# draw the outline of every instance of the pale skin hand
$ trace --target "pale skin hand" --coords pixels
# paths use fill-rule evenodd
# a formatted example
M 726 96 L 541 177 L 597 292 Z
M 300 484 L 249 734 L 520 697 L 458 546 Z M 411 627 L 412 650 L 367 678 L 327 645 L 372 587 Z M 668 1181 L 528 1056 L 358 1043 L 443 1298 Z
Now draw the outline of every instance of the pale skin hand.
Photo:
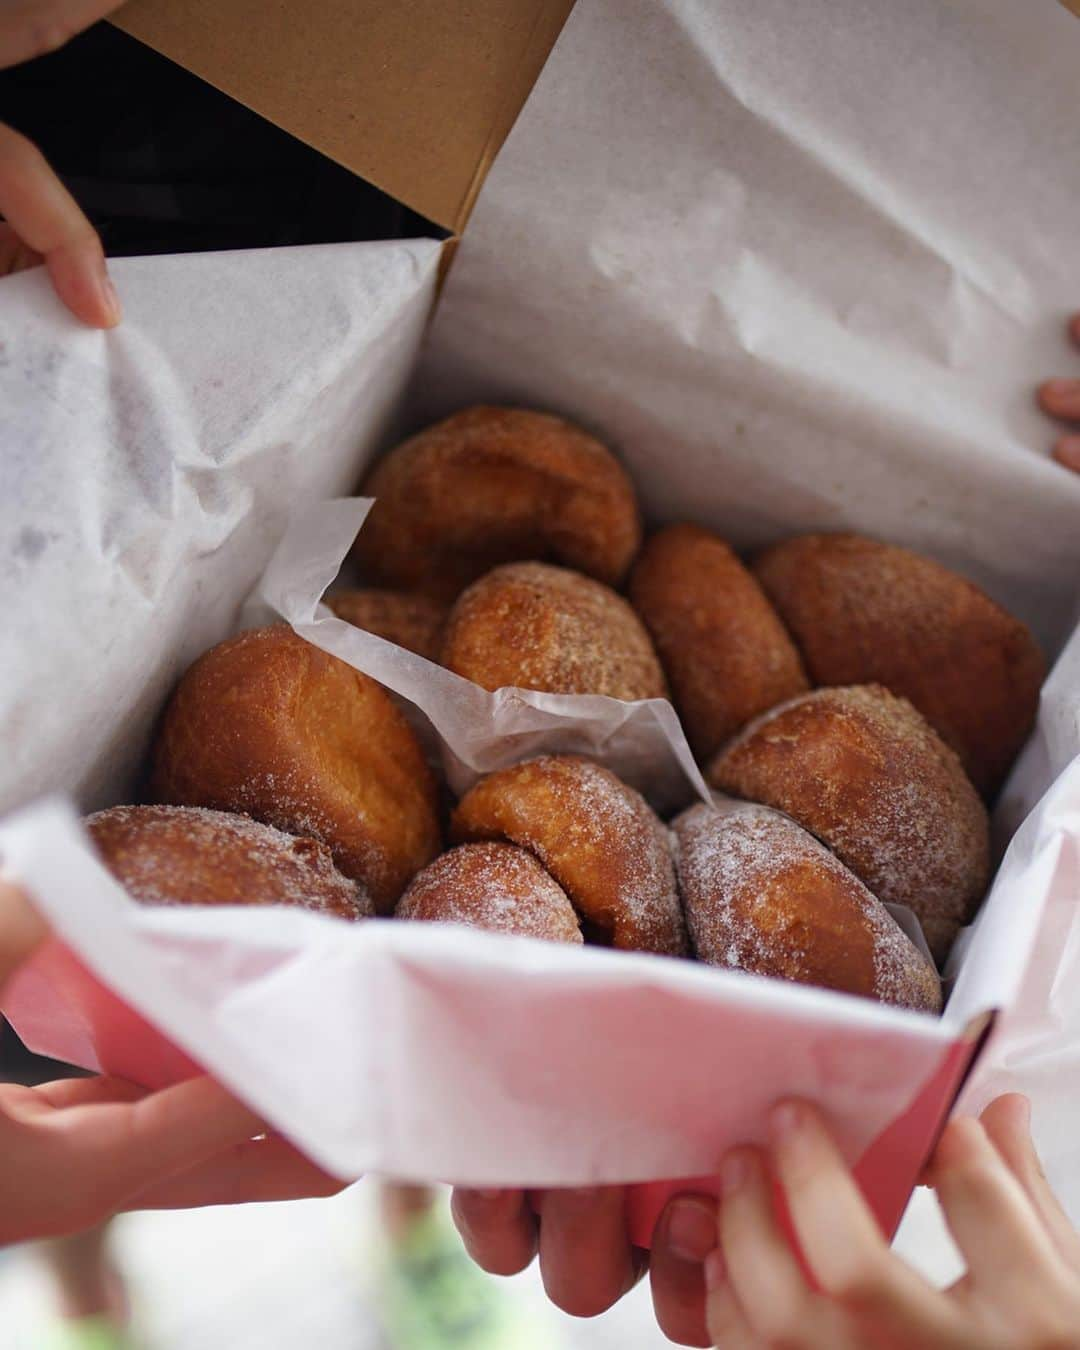
M 1080 379 L 1075 378 L 1056 378 L 1045 381 L 1038 389 L 1038 401 L 1042 409 L 1052 417 L 1071 425 L 1071 429 L 1058 439 L 1054 448 L 1054 457 L 1067 468 L 1080 472 Z M 1080 348 L 1080 313 L 1069 320 L 1068 331 L 1074 344 Z
M 103 249 L 97 233 L 35 145 L 12 128 L 0 122 L 0 256 L 0 277 L 44 263 L 59 298 L 78 319 L 93 327 L 110 328 L 121 319 L 121 305 L 108 274 Z M 0 70 L 55 50 L 117 6 L 120 0 L 0 0 Z
M 266 1128 L 257 1116 L 210 1079 L 202 1077 L 153 1093 L 112 1077 L 60 1081 L 35 1088 L 0 1083 L 0 1246 L 34 1237 L 57 1236 L 85 1229 L 123 1209 L 173 1208 L 330 1195 L 341 1189 L 341 1183 L 321 1171 L 280 1138 L 257 1138 Z M 0 880 L 0 986 L 45 936 L 46 928 L 21 890 Z
M 933 1288 L 889 1249 L 819 1113 L 807 1103 L 785 1102 L 772 1111 L 770 1147 L 736 1149 L 725 1158 L 721 1172 L 724 1189 L 719 1211 L 720 1246 L 706 1261 L 708 1328 L 713 1342 L 728 1350 L 756 1350 L 777 1345 L 793 1350 L 1062 1350 L 1080 1346 L 1080 1240 L 1047 1184 L 1030 1139 L 1027 1099 L 1012 1094 L 994 1101 L 978 1120 L 958 1117 L 946 1127 L 924 1179 L 936 1190 L 951 1232 L 967 1263 L 967 1274 L 947 1291 Z M 771 1184 L 778 1181 L 818 1290 L 812 1289 L 791 1251 L 774 1211 Z
M 737 1148 L 723 1160 L 724 1200 L 686 1194 L 672 1199 L 655 1227 L 650 1265 L 654 1307 L 661 1330 L 678 1344 L 736 1350 L 1064 1350 L 1080 1346 L 1080 1240 L 1043 1177 L 1029 1134 L 1027 1099 L 1013 1095 L 996 1100 L 978 1121 L 958 1118 L 947 1127 L 924 1179 L 936 1189 L 954 1238 L 966 1258 L 969 1273 L 952 1289 L 939 1292 L 892 1253 L 818 1113 L 806 1103 L 783 1103 L 773 1114 L 769 1149 Z M 641 1259 L 624 1236 L 622 1191 L 610 1188 L 589 1192 L 544 1191 L 538 1202 L 545 1218 L 540 1226 L 521 1191 L 455 1192 L 454 1214 L 471 1256 L 492 1273 L 511 1274 L 526 1267 L 539 1250 L 545 1287 L 556 1306 L 578 1316 L 593 1316 L 615 1303 L 637 1279 Z M 772 1180 L 780 1183 L 819 1290 L 810 1289 L 773 1210 Z

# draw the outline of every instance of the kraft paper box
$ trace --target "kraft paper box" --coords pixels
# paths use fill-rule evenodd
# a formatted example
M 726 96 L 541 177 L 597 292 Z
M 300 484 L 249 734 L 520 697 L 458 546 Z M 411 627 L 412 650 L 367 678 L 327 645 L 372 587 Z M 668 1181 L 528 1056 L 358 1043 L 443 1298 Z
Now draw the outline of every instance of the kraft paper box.
M 1030 387 L 1066 363 L 1062 317 L 1080 298 L 1072 209 L 1080 187 L 1069 109 L 1080 27 L 1062 8 L 925 0 L 875 13 L 853 0 L 802 5 L 579 0 L 482 189 L 422 351 L 420 347 L 446 248 L 435 240 L 117 262 L 128 318 L 110 335 L 77 330 L 34 273 L 1 282 L 0 441 L 4 455 L 0 563 L 9 633 L 3 649 L 0 853 L 47 911 L 59 939 L 8 990 L 5 1010 L 35 1049 L 154 1083 L 206 1066 L 332 1171 L 531 1185 L 643 1182 L 710 1174 L 727 1144 L 760 1136 L 766 1106 L 782 1093 L 805 1092 L 825 1105 L 886 1227 L 892 1227 L 966 1075 L 969 1104 L 1014 1084 L 1033 1092 L 1043 1155 L 1067 1202 L 1080 1204 L 1073 1106 L 1080 1083 L 1080 638 L 1076 638 L 1080 484 L 1048 461 Z M 1031 624 L 1055 661 L 1034 737 L 997 807 L 1005 860 L 978 921 L 954 954 L 948 1008 L 940 1022 L 835 995 L 681 963 L 596 950 L 568 952 L 476 933 L 371 923 L 353 929 L 306 913 L 138 910 L 91 857 L 63 793 L 85 810 L 129 793 L 156 714 L 183 665 L 238 624 L 268 610 L 405 696 L 441 741 L 453 784 L 539 748 L 587 748 L 660 796 L 696 788 L 692 767 L 669 709 L 510 692 L 487 697 L 318 607 L 365 507 L 339 499 L 398 430 L 480 398 L 551 408 L 594 428 L 628 463 L 651 522 L 697 518 L 749 549 L 799 531 L 852 528 L 922 549 L 969 575 Z M 503 109 L 430 219 L 458 230 L 507 121 Z M 270 115 L 289 120 L 231 72 L 200 71 Z M 661 1192 L 636 1192 L 635 1231 L 643 1242 Z M 549 42 L 561 16 L 542 10 Z

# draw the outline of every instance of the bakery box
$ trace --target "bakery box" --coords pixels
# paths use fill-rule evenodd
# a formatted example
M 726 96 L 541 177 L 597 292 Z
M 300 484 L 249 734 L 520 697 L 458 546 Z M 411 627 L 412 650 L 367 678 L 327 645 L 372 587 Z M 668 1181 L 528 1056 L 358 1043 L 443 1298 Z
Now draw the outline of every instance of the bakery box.
M 1064 1135 L 1080 1008 L 1072 995 L 1080 796 L 1080 650 L 1071 635 L 1080 549 L 1080 487 L 1036 451 L 1048 434 L 1026 402 L 1031 385 L 1065 361 L 1061 309 L 1080 296 L 1067 225 L 1080 171 L 1050 154 L 1063 137 L 1076 21 L 1055 6 L 1020 23 L 1007 6 L 914 4 L 884 16 L 850 0 L 799 7 L 606 0 L 524 7 L 488 0 L 466 26 L 437 6 L 323 6 L 317 23 L 298 5 L 134 3 L 120 17 L 127 30 L 361 174 L 456 237 L 117 260 L 126 322 L 110 335 L 76 330 L 33 272 L 4 281 L 5 345 L 18 358 L 0 366 L 6 609 L 0 852 L 38 898 L 58 936 L 7 991 L 5 1011 L 33 1049 L 154 1084 L 207 1067 L 330 1170 L 495 1185 L 637 1183 L 634 1225 L 645 1242 L 663 1179 L 708 1176 L 727 1145 L 759 1136 L 768 1104 L 791 1092 L 822 1102 L 885 1227 L 892 1229 L 958 1092 L 1026 1086 L 1051 1137 Z M 957 944 L 941 1020 L 835 994 L 657 958 L 593 949 L 578 953 L 471 932 L 377 922 L 352 928 L 306 913 L 136 909 L 93 858 L 73 814 L 131 796 L 154 722 L 180 671 L 213 642 L 269 613 L 388 684 L 438 737 L 456 790 L 497 765 L 548 749 L 589 751 L 659 796 L 693 792 L 693 766 L 670 714 L 578 706 L 517 690 L 475 702 L 447 698 L 437 675 L 320 608 L 366 510 L 344 496 L 400 432 L 479 400 L 561 411 L 611 443 L 636 481 L 650 525 L 693 518 L 749 552 L 790 534 L 848 528 L 914 547 L 967 574 L 1030 624 L 1055 662 L 1033 739 L 996 807 L 1004 861 L 976 923 Z M 1050 1146 L 1049 1170 L 1068 1196 L 1069 1150 Z M 976 146 L 990 144 L 1010 175 L 983 174 Z

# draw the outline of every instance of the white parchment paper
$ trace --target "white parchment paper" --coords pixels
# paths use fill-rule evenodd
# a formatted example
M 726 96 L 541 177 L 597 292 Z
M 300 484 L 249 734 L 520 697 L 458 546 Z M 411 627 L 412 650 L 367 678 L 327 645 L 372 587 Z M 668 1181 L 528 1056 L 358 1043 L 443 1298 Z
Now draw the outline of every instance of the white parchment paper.
M 629 703 L 601 696 L 568 696 L 508 687 L 491 693 L 438 665 L 337 618 L 319 602 L 336 575 L 371 506 L 371 498 L 318 504 L 294 514 L 247 611 L 248 617 L 285 618 L 301 636 L 360 669 L 407 700 L 421 714 L 436 737 L 449 785 L 461 795 L 482 775 L 518 762 L 531 754 L 561 752 L 591 754 L 640 789 L 661 811 L 685 804 L 695 793 L 706 800 L 709 793 L 671 704 L 662 698 Z
M 86 329 L 62 309 L 40 269 L 0 281 L 0 590 L 5 618 L 0 663 L 0 812 L 61 786 L 92 807 L 126 794 L 149 727 L 179 669 L 232 629 L 237 608 L 258 577 L 292 507 L 354 487 L 364 457 L 388 432 L 430 311 L 441 245 L 431 241 L 276 249 L 248 253 L 114 260 L 112 268 L 126 308 L 123 324 L 109 334 Z

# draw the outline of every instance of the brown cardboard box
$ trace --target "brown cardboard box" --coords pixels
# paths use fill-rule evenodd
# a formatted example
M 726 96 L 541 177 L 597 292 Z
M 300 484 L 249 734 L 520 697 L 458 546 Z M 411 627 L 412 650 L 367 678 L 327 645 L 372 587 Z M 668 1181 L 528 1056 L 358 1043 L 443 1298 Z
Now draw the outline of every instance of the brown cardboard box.
M 475 0 L 464 10 L 432 0 L 400 0 L 391 6 L 374 0 L 337 0 L 315 6 L 296 0 L 268 6 L 257 0 L 134 0 L 113 19 L 118 26 L 444 228 L 460 234 L 490 166 L 525 101 L 572 6 L 574 0 Z

